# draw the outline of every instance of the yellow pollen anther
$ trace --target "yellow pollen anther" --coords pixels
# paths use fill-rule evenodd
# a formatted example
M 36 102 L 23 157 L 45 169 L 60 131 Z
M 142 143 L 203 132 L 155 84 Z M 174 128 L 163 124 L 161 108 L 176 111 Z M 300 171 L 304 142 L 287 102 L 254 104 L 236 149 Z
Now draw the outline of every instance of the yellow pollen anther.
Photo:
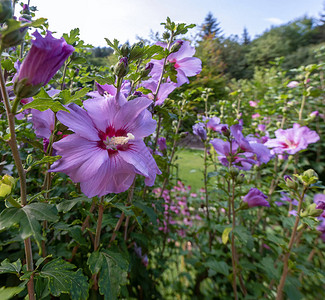
M 116 148 L 118 145 L 122 145 L 127 144 L 130 140 L 134 140 L 135 138 L 133 134 L 129 133 L 127 133 L 127 137 L 123 136 L 111 137 L 112 138 L 107 137 L 105 141 L 103 141 L 106 146 L 106 149 L 109 149 L 116 150 Z

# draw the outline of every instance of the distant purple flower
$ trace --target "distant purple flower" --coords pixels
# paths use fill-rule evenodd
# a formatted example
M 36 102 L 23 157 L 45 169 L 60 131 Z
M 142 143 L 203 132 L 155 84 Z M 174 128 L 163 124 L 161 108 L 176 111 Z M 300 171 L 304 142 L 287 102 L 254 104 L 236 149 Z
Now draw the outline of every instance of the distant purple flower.
M 159 137 L 157 141 L 158 145 L 160 151 L 162 152 L 166 150 L 167 150 L 166 138 L 164 137 Z
M 281 199 L 280 197 L 281 202 L 275 202 L 276 205 L 281 206 L 287 203 L 287 202 L 290 203 L 291 201 L 292 205 L 296 206 L 298 205 L 298 201 L 295 199 L 291 199 L 287 193 L 285 192 L 281 192 Z
M 249 105 L 252 107 L 257 107 L 259 102 L 260 101 L 249 101 Z
M 297 88 L 295 87 L 299 86 L 299 82 L 295 81 L 292 81 L 288 83 L 287 86 L 289 88 Z
M 253 164 L 266 163 L 270 160 L 271 156 L 269 149 L 262 144 L 259 143 L 254 140 L 249 141 L 242 133 L 242 129 L 241 125 L 237 124 L 230 127 L 232 141 L 231 146 L 229 141 L 224 141 L 217 138 L 212 140 L 211 143 L 219 155 L 218 158 L 221 163 L 226 166 L 232 165 L 242 170 L 249 170 Z
M 316 203 L 316 209 L 320 209 L 325 210 L 325 194 L 319 194 L 321 193 L 314 195 L 314 203 Z
M 321 233 L 320 237 L 323 241 L 324 243 L 325 241 L 325 218 L 320 218 L 321 223 L 320 224 L 317 228 L 317 230 L 321 232 L 322 234 Z
M 280 129 L 276 130 L 275 133 L 276 138 L 268 140 L 264 145 L 272 149 L 273 152 L 283 154 L 283 153 L 294 154 L 302 150 L 307 148 L 310 143 L 315 143 L 320 139 L 318 134 L 314 131 L 310 130 L 308 127 L 304 126 L 302 127 L 298 124 L 294 124 L 292 128 L 284 130 Z
M 297 216 L 298 214 L 296 210 L 292 210 L 288 212 L 290 213 L 289 214 L 293 216 Z
M 315 117 L 319 116 L 319 111 L 314 111 L 312 112 L 311 112 L 309 116 L 311 117 Z
M 252 118 L 255 119 L 260 117 L 260 114 L 258 113 L 254 114 L 253 113 Z
M 266 129 L 266 125 L 262 124 L 259 124 L 257 128 L 259 129 L 257 130 L 264 132 Z
M 186 41 L 175 41 L 174 44 L 182 42 L 180 49 L 176 52 L 169 55 L 167 59 L 167 62 L 173 65 L 177 73 L 177 87 L 178 87 L 185 83 L 189 83 L 188 77 L 194 76 L 200 73 L 202 69 L 201 62 L 202 61 L 198 58 L 192 56 L 195 54 L 195 48 L 190 45 L 190 42 Z M 164 60 L 154 60 L 150 61 L 154 64 L 154 66 L 150 74 L 153 79 L 159 79 L 162 71 Z M 163 43 L 158 43 L 159 46 L 166 48 L 167 44 Z
M 15 82 L 15 93 L 22 94 L 26 91 L 26 87 L 31 86 L 40 87 L 45 86 L 60 68 L 68 57 L 73 53 L 74 49 L 72 46 L 67 44 L 63 38 L 57 39 L 52 36 L 49 31 L 44 38 L 36 31 L 32 34 L 35 38 L 32 42 L 32 46 L 20 67 L 20 69 Z M 25 91 L 21 90 L 21 86 L 25 86 Z M 31 95 L 24 95 L 24 97 L 33 96 Z
M 247 203 L 249 207 L 262 206 L 270 207 L 268 206 L 270 206 L 267 200 L 266 200 L 268 197 L 266 195 L 256 188 L 251 188 L 249 192 L 244 196 L 243 201 Z
M 192 126 L 193 132 L 195 135 L 199 136 L 202 140 L 206 140 L 207 138 L 207 133 L 205 128 L 205 124 L 201 123 L 196 123 L 196 124 Z
M 100 97 L 84 101 L 85 110 L 74 104 L 68 106 L 70 113 L 60 111 L 56 114 L 59 121 L 70 128 L 74 133 L 53 144 L 54 149 L 63 157 L 51 166 L 50 172 L 64 172 L 75 182 L 80 182 L 82 192 L 88 197 L 101 196 L 111 193 L 118 193 L 126 191 L 131 185 L 137 173 L 144 176 L 146 185 L 153 185 L 157 174 L 161 174 L 156 163 L 142 139 L 155 131 L 156 121 L 152 119 L 151 113 L 146 108 L 153 102 L 149 99 L 140 97 L 128 102 L 121 94 L 119 104 L 114 97 Z
M 177 86 L 173 83 L 162 83 L 160 86 L 158 93 L 155 100 L 155 106 L 158 105 L 162 105 L 171 92 L 173 92 L 176 87 Z M 144 81 L 142 84 L 143 87 L 152 91 L 152 93 L 150 93 L 147 95 L 146 95 L 149 99 L 154 100 L 154 92 L 155 94 L 157 88 L 158 82 L 154 80 L 147 80 L 149 81 Z

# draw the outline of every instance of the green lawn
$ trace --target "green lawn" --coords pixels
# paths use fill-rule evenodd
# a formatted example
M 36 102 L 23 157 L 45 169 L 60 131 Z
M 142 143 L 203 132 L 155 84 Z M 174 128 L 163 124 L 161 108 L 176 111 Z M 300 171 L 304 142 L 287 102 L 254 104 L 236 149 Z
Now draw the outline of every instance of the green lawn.
M 204 153 L 203 150 L 184 149 L 176 153 L 177 159 L 175 162 L 176 165 L 178 165 L 178 177 L 187 185 L 191 185 L 193 193 L 200 188 L 204 187 L 203 179 L 204 161 L 203 157 Z M 213 167 L 209 167 L 207 171 L 213 171 Z

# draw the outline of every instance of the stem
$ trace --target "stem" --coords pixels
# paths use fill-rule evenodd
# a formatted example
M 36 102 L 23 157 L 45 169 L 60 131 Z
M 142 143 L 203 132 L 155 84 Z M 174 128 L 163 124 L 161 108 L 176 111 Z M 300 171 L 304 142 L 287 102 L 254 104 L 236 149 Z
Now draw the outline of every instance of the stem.
M 100 200 L 99 206 L 98 217 L 96 231 L 94 243 L 94 251 L 97 251 L 98 247 L 99 247 L 101 231 L 102 223 L 104 208 L 103 201 L 104 197 L 102 196 Z
M 235 238 L 235 233 L 234 235 L 235 229 L 235 223 L 236 219 L 235 210 L 234 200 L 235 196 L 235 184 L 233 180 L 232 185 L 232 194 L 231 198 L 232 216 L 232 236 L 231 240 L 232 258 L 233 278 L 233 283 L 234 299 L 238 300 L 237 289 L 237 285 L 236 280 L 237 274 L 236 261 L 236 257 Z
M 15 131 L 15 117 L 11 110 L 9 99 L 1 66 L 0 63 L 0 80 L 1 90 L 2 96 L 6 111 L 10 133 L 10 138 L 9 143 L 15 163 L 19 177 L 20 183 L 20 190 L 21 202 L 22 206 L 27 205 L 27 196 L 26 177 L 26 173 L 23 167 L 18 148 L 17 143 Z M 27 271 L 33 271 L 33 259 L 31 243 L 30 237 L 24 240 L 26 261 L 27 267 Z M 32 275 L 27 285 L 28 289 L 29 300 L 34 300 L 35 298 L 34 286 L 33 275 Z
M 279 285 L 277 289 L 277 293 L 276 300 L 282 300 L 283 298 L 283 290 L 285 283 L 286 277 L 288 273 L 288 263 L 292 248 L 295 240 L 296 234 L 297 229 L 300 217 L 300 213 L 304 196 L 307 189 L 307 187 L 304 187 L 303 191 L 300 197 L 297 212 L 297 214 L 294 226 L 292 232 L 290 240 L 288 246 L 288 250 L 284 257 L 283 262 L 284 263 L 283 270 Z
M 112 243 L 116 238 L 117 232 L 119 229 L 123 221 L 125 216 L 124 212 L 123 211 L 115 227 L 111 238 L 109 243 L 108 247 L 110 247 Z

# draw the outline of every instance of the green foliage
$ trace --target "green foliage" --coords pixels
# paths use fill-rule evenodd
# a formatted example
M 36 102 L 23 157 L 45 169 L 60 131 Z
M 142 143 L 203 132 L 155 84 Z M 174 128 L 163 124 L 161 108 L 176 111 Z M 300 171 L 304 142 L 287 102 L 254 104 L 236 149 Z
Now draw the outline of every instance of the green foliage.
M 128 261 L 119 253 L 117 253 L 107 250 L 100 252 L 93 252 L 90 256 L 87 262 L 89 266 L 90 270 L 92 274 L 98 274 L 100 271 L 99 278 L 99 282 L 98 282 L 100 294 L 104 296 L 104 299 L 116 299 L 120 292 L 120 287 L 126 284 L 126 280 L 128 267 Z
M 63 293 L 69 293 L 72 300 L 84 300 L 88 299 L 88 292 L 89 286 L 87 282 L 87 278 L 83 274 L 81 269 L 78 269 L 76 272 L 71 270 L 75 268 L 75 266 L 59 258 L 58 258 L 51 261 L 44 265 L 38 275 L 46 279 L 50 293 L 54 296 L 59 296 Z

